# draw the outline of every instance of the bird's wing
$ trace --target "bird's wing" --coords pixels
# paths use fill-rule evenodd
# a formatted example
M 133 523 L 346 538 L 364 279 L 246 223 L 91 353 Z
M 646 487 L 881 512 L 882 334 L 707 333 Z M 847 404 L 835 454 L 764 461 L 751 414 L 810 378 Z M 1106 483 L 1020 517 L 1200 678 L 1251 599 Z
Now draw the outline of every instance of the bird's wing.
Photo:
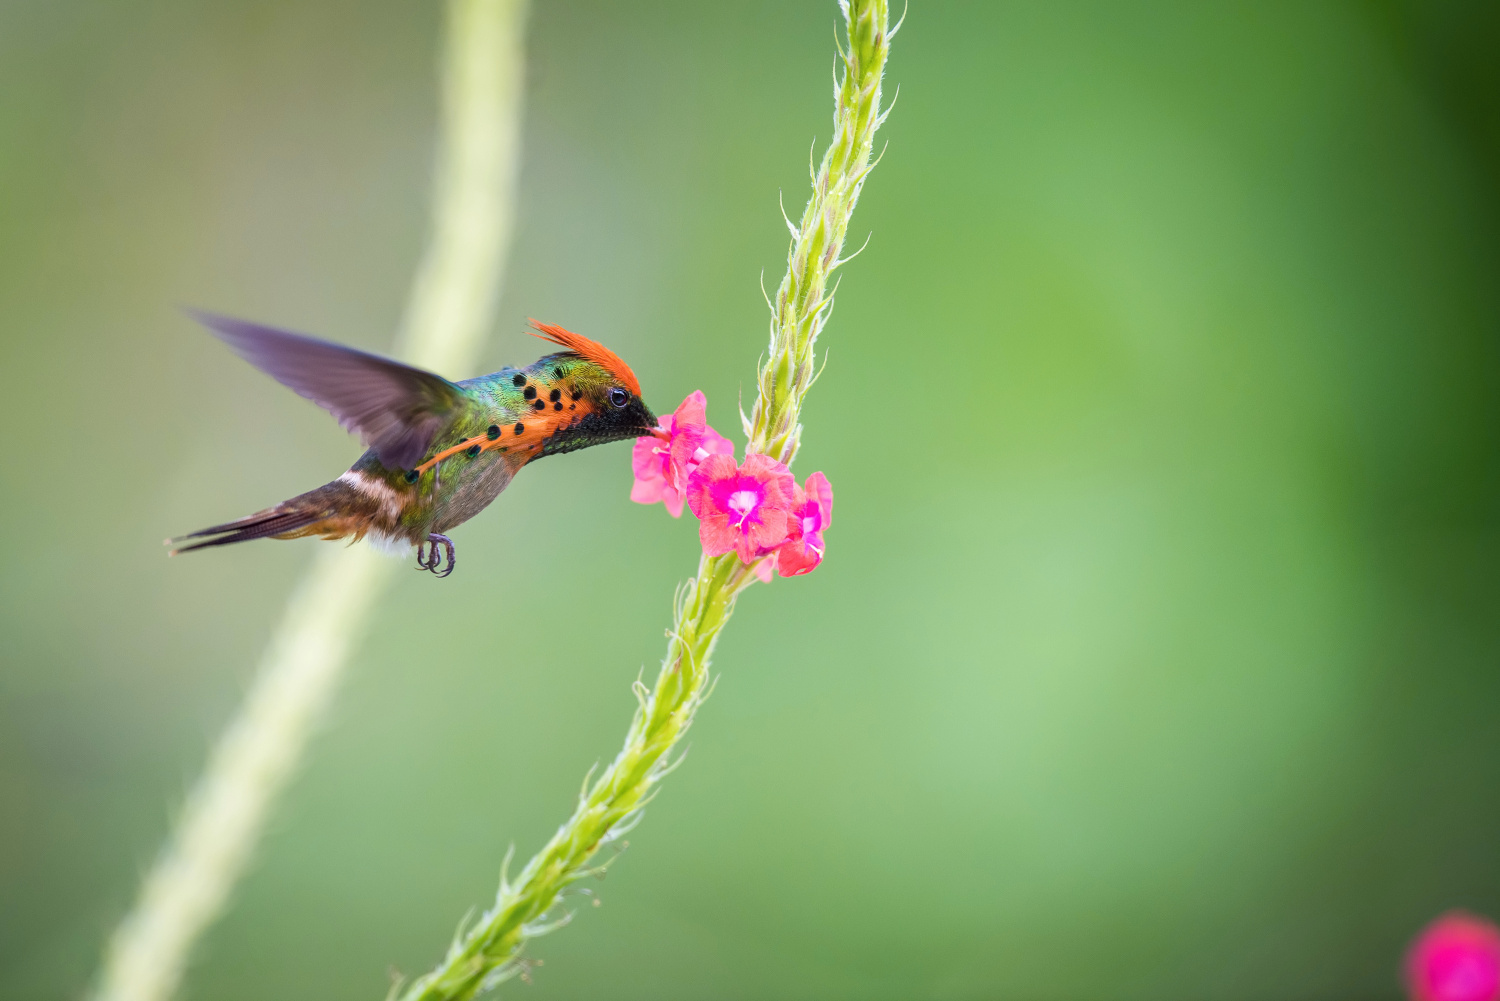
M 358 434 L 388 468 L 409 469 L 417 465 L 429 449 L 435 435 L 463 409 L 470 399 L 462 388 L 437 375 L 378 356 L 325 341 L 211 313 L 189 309 L 189 314 L 252 364 L 302 396 L 308 398 L 333 414 L 344 428 Z

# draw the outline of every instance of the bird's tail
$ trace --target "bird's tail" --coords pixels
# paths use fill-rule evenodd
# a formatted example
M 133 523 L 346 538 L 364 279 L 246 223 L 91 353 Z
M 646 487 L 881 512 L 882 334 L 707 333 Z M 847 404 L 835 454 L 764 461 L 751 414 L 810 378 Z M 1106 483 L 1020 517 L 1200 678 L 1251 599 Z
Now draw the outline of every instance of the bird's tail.
M 361 538 L 369 528 L 368 519 L 349 509 L 346 494 L 350 493 L 348 485 L 338 480 L 246 517 L 166 540 L 170 555 L 206 548 L 267 538 L 288 539 L 314 535 L 335 540 L 350 535 Z

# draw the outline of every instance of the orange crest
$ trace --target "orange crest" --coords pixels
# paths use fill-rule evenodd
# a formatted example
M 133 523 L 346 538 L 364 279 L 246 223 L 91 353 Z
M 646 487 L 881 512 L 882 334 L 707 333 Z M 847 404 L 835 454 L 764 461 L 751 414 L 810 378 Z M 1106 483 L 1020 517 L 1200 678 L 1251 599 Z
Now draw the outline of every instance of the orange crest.
M 640 386 L 630 367 L 616 354 L 599 343 L 555 325 L 543 323 L 533 319 L 528 320 L 535 331 L 533 335 L 561 346 L 584 359 L 598 365 L 611 373 L 635 396 L 640 397 Z

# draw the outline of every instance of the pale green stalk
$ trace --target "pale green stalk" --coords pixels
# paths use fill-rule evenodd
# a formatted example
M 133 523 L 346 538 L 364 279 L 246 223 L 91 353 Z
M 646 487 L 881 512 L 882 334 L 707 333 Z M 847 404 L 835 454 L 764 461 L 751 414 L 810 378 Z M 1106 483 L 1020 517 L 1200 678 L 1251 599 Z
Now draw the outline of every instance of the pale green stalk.
M 814 344 L 831 314 L 834 294 L 826 289 L 829 276 L 840 264 L 846 232 L 863 184 L 874 164 L 870 162 L 875 133 L 889 111 L 880 109 L 882 71 L 894 30 L 888 28 L 887 2 L 840 2 L 846 17 L 848 48 L 840 53 L 846 69 L 835 90 L 834 136 L 812 180 L 813 190 L 798 226 L 786 221 L 792 237 L 787 271 L 780 284 L 772 310 L 769 357 L 759 372 L 757 400 L 746 426 L 750 452 L 760 452 L 791 465 L 801 440 L 800 412 L 803 399 L 814 378 Z
M 363 547 L 324 547 L 292 598 L 241 707 L 217 743 L 159 858 L 144 880 L 136 904 L 111 938 L 94 997 L 99 1001 L 166 1001 L 178 987 L 194 943 L 218 916 L 261 836 L 267 815 L 301 757 L 310 734 L 335 691 L 342 669 L 398 564 Z M 458 376 L 471 367 L 492 319 L 512 223 L 522 104 L 524 0 L 449 0 L 444 46 L 443 129 L 431 237 L 415 282 L 399 339 L 400 351 L 416 364 Z
M 739 592 L 756 577 L 731 554 L 701 559 L 696 577 L 678 590 L 667 652 L 653 690 L 636 681 L 637 710 L 620 753 L 595 781 L 585 778 L 576 810 L 512 881 L 504 871 L 496 902 L 470 929 L 456 938 L 442 962 L 400 994 L 401 1001 L 456 1001 L 466 999 L 524 970 L 521 954 L 528 941 L 565 923 L 572 915 L 559 912 L 565 889 L 600 870 L 590 865 L 598 850 L 627 832 L 676 760 L 671 756 L 710 690 L 709 660 Z M 835 89 L 835 136 L 813 180 L 813 190 L 800 227 L 794 227 L 788 269 L 773 307 L 770 356 L 760 375 L 758 398 L 746 426 L 751 449 L 790 462 L 801 438 L 798 418 L 803 398 L 813 379 L 813 345 L 831 310 L 832 300 L 825 292 L 828 276 L 837 266 L 847 227 L 870 164 L 873 136 L 882 119 L 879 91 L 890 38 L 886 0 L 851 0 L 841 4 L 846 18 L 848 49 L 840 53 L 844 72 Z

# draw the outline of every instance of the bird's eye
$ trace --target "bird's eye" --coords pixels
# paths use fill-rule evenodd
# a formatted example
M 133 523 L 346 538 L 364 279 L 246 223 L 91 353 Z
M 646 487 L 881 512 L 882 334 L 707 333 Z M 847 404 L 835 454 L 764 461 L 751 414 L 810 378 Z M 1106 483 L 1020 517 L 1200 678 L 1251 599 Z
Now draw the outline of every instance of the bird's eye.
M 614 407 L 622 409 L 629 403 L 629 393 L 622 388 L 616 387 L 610 390 L 608 395 L 609 401 Z

